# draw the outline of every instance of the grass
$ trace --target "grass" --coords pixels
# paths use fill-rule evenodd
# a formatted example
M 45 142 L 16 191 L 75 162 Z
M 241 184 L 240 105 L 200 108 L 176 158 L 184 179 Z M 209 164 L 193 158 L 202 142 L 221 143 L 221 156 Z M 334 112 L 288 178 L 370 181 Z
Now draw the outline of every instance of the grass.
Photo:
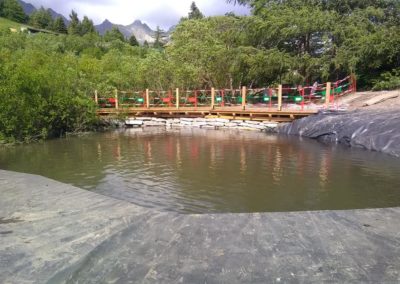
M 28 25 L 12 21 L 8 19 L 1 17 L 0 18 L 0 29 L 14 29 L 18 32 L 20 31 L 21 27 L 28 27 L 28 28 L 36 30 L 36 31 L 51 34 L 56 34 L 58 33 L 49 30 L 43 29 L 38 29 Z
M 19 31 L 21 27 L 27 27 L 27 25 L 15 22 L 4 18 L 0 17 L 0 29 L 7 29 L 11 28 L 15 29 Z

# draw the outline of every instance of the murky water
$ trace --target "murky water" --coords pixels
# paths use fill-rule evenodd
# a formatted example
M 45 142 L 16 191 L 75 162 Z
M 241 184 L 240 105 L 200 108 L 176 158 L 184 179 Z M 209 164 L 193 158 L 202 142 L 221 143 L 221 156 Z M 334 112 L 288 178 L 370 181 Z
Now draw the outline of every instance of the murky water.
M 324 145 L 314 141 L 292 137 L 269 135 L 258 132 L 216 131 L 199 129 L 157 130 L 128 129 L 124 131 L 112 132 L 55 140 L 42 143 L 0 149 L 0 169 L 38 174 L 109 196 L 129 201 L 135 204 L 160 210 L 189 213 L 292 211 L 389 207 L 400 205 L 400 159 L 377 153 L 335 146 Z

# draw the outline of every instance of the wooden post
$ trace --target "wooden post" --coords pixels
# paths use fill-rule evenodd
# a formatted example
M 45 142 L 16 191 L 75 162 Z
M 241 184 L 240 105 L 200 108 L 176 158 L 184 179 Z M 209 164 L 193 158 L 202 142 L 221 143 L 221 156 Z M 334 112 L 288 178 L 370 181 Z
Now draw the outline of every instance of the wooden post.
M 95 90 L 95 102 L 98 107 L 98 92 L 99 91 Z
M 149 89 L 146 89 L 145 94 L 146 99 L 145 97 L 146 100 L 146 108 L 150 108 L 150 100 Z
M 119 109 L 118 93 L 118 91 L 116 88 L 114 92 L 115 96 L 115 108 L 118 109 Z
M 176 88 L 176 109 L 179 109 L 180 105 L 180 99 L 179 88 Z
M 282 85 L 279 85 L 278 88 L 278 111 L 282 111 L 282 96 L 283 90 Z
M 326 85 L 326 89 L 325 104 L 326 108 L 328 109 L 330 104 L 331 92 L 331 82 L 328 82 Z
M 246 106 L 246 100 L 247 92 L 247 88 L 248 87 L 244 86 L 242 88 L 242 109 L 245 110 Z
M 211 88 L 211 109 L 213 110 L 215 107 L 215 88 Z

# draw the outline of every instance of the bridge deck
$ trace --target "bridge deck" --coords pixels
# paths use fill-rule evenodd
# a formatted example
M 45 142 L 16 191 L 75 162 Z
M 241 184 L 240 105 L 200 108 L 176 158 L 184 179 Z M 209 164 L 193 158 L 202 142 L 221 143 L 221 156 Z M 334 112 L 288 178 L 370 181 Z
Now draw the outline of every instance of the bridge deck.
M 149 108 L 121 108 L 117 109 L 113 108 L 102 108 L 98 109 L 97 114 L 101 116 L 115 115 L 120 114 L 125 114 L 130 117 L 147 116 L 153 117 L 168 118 L 191 117 L 206 117 L 210 116 L 217 117 L 244 119 L 267 121 L 286 122 L 316 114 L 319 110 L 298 110 L 284 109 L 281 111 L 275 109 L 265 108 L 250 107 L 244 110 L 240 107 L 217 107 L 213 109 L 209 107 L 180 107 L 179 109 L 172 107 L 164 107 L 158 108 L 153 107 Z

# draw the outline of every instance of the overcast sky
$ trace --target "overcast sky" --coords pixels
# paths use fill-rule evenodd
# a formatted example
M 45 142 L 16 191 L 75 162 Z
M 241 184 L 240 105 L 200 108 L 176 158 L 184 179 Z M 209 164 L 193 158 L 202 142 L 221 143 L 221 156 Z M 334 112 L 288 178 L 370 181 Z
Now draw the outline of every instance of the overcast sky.
M 176 24 L 182 16 L 187 16 L 192 0 L 80 0 L 25 0 L 25 2 L 29 2 L 38 8 L 43 5 L 46 8 L 51 8 L 67 17 L 73 8 L 81 18 L 86 15 L 93 20 L 96 25 L 107 19 L 116 24 L 120 24 L 127 25 L 138 19 L 144 21 L 153 29 L 158 25 L 164 29 Z M 248 9 L 244 7 L 227 4 L 225 0 L 196 0 L 196 4 L 205 16 L 221 15 L 232 11 L 239 15 L 248 14 Z

